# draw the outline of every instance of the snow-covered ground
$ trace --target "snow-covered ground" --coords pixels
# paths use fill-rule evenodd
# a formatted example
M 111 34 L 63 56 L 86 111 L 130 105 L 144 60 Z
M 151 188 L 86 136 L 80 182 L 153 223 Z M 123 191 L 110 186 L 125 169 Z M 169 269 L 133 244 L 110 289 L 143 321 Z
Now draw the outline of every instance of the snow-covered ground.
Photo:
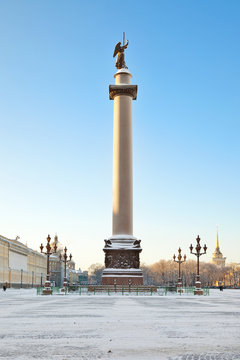
M 185 296 L 124 296 L 120 294 L 108 296 L 96 295 L 87 296 L 71 295 L 36 296 L 36 290 L 9 290 L 0 292 L 0 359 L 55 359 L 59 360 L 76 359 L 122 359 L 127 360 L 131 359 L 206 360 L 233 360 L 240 359 L 240 290 L 210 290 L 210 296 L 194 297 L 193 295 Z

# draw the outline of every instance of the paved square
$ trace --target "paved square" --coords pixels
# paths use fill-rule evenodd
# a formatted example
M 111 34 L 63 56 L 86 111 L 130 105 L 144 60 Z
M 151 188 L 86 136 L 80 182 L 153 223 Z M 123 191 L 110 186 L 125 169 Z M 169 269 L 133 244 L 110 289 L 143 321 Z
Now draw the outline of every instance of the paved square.
M 137 359 L 200 360 L 231 360 L 240 359 L 240 290 L 226 290 L 222 293 L 217 290 L 210 290 L 210 296 L 199 297 L 189 296 L 162 296 L 82 295 L 70 295 L 36 296 L 36 290 L 10 290 L 5 293 L 0 290 L 0 359 L 93 359 Z

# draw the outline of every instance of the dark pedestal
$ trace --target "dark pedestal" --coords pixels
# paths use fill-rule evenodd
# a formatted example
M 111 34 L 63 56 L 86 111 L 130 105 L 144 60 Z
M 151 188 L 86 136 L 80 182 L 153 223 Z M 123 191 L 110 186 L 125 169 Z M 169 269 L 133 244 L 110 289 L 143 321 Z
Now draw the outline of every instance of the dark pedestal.
M 143 285 L 143 276 L 142 272 L 140 268 L 140 264 L 139 255 L 142 250 L 140 246 L 141 239 L 140 241 L 135 238 L 122 238 L 118 237 L 105 240 L 105 245 L 104 249 L 105 255 L 105 268 L 103 272 L 102 279 L 102 285 Z

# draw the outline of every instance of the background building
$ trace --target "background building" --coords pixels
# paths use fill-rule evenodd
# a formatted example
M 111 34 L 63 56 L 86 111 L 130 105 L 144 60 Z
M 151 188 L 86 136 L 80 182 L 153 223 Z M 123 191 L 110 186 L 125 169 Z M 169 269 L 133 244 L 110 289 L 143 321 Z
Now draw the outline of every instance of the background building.
M 221 253 L 219 245 L 218 230 L 217 231 L 216 248 L 213 254 L 212 255 L 212 263 L 218 266 L 224 267 L 225 266 L 226 258 L 225 256 L 224 258 L 222 253 Z
M 226 268 L 226 273 L 225 271 L 223 282 L 225 286 L 230 287 L 240 287 L 240 264 L 238 263 L 229 263 Z
M 7 283 L 9 287 L 30 287 L 43 286 L 46 279 L 47 257 L 43 254 L 30 248 L 19 241 L 19 236 L 14 239 L 9 239 L 0 235 L 0 287 L 5 283 Z M 59 255 L 64 253 L 62 244 L 58 240 L 58 236 L 56 235 L 51 246 L 57 245 L 57 252 L 51 255 L 49 260 L 50 274 L 50 281 L 55 286 L 62 286 L 64 278 L 64 263 L 60 261 Z M 76 283 L 78 279 L 75 269 L 75 262 L 72 260 L 67 263 L 67 278 L 70 284 L 72 283 Z
M 19 241 L 19 237 L 16 237 L 16 239 L 9 239 L 5 237 L 0 235 L 0 283 L 1 287 L 6 281 L 10 286 L 15 287 L 31 287 L 40 286 L 44 284 L 46 277 L 46 257 L 42 254 L 28 247 Z
M 82 271 L 84 272 L 79 272 L 78 275 L 78 281 L 80 285 L 88 285 L 89 280 L 88 277 L 88 271 Z

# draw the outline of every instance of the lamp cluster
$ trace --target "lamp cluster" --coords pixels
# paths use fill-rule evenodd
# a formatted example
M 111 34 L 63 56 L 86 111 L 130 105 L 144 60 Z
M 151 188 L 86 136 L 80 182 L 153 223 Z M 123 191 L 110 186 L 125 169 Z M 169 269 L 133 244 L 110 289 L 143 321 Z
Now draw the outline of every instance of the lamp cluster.
M 40 247 L 41 253 L 45 254 L 47 257 L 47 272 L 46 279 L 42 293 L 44 295 L 51 295 L 52 293 L 50 278 L 50 274 L 49 261 L 50 255 L 51 255 L 57 252 L 57 245 L 55 242 L 53 246 L 50 245 L 51 238 L 49 234 L 47 238 L 46 251 L 43 251 L 44 247 L 42 242 Z M 72 257 L 71 253 L 68 260 L 67 255 L 67 248 L 65 247 L 63 256 L 63 258 L 61 254 L 59 255 L 60 261 L 64 262 L 64 277 L 63 288 L 65 292 L 68 285 L 68 283 L 66 273 L 66 267 L 67 263 L 71 261 Z
M 195 287 L 194 294 L 197 295 L 201 295 L 203 294 L 203 290 L 201 289 L 200 272 L 199 259 L 202 255 L 206 254 L 207 248 L 206 243 L 203 248 L 203 252 L 201 252 L 202 246 L 201 248 L 200 242 L 201 238 L 200 240 L 199 234 L 196 239 L 197 245 L 196 243 L 195 252 L 193 252 L 193 245 L 191 244 L 189 248 L 190 249 L 190 253 L 196 256 L 197 256 L 197 271 L 195 283 Z M 178 268 L 178 281 L 177 285 L 179 293 L 180 292 L 182 292 L 181 288 L 182 288 L 181 266 L 181 264 L 185 262 L 186 260 L 186 256 L 185 254 L 182 258 L 181 250 L 182 251 L 180 247 L 179 246 L 178 252 L 178 256 L 176 257 L 175 253 L 173 256 L 173 261 L 177 263 L 178 263 L 179 267 Z

